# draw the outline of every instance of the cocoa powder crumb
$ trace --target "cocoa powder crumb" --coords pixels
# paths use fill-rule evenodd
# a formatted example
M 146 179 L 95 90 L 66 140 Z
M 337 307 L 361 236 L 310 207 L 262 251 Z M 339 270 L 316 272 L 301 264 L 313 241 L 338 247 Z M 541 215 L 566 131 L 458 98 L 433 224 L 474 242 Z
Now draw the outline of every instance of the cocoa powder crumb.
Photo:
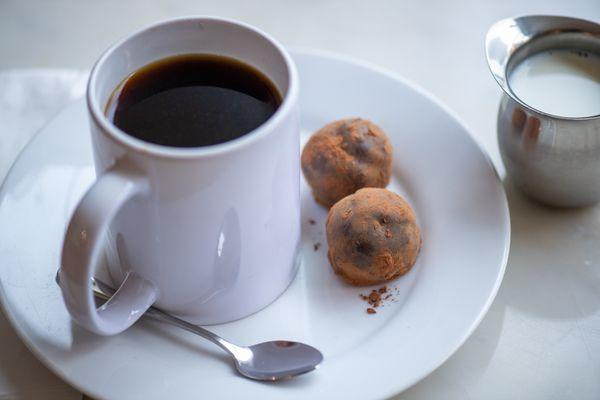
M 373 290 L 369 295 L 369 304 L 370 304 L 375 307 L 377 307 L 380 305 L 381 297 L 379 293 L 377 291 Z
M 383 302 L 388 300 L 392 302 L 396 302 L 391 292 L 392 288 L 388 288 L 386 284 L 384 286 L 378 289 L 373 289 L 368 295 L 360 293 L 359 296 L 362 300 L 367 302 L 370 306 L 366 309 L 368 314 L 372 314 L 376 313 L 376 308 L 380 307 L 384 307 Z M 392 289 L 398 291 L 396 287 Z
M 309 224 L 314 225 L 316 224 L 316 221 L 314 219 L 310 219 L 308 220 Z
M 313 247 L 315 252 L 318 251 L 321 245 L 321 243 L 319 242 L 315 243 L 314 243 Z

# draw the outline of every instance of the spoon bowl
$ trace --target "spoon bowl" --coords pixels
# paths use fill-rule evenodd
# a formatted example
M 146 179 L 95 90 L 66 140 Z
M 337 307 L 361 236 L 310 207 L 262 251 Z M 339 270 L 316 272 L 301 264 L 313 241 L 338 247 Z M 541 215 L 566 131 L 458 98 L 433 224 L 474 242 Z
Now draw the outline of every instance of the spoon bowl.
M 249 378 L 258 380 L 273 381 L 284 379 L 288 379 L 314 370 L 323 360 L 323 356 L 320 351 L 313 347 L 302 343 L 290 341 L 279 340 L 260 343 L 248 347 L 251 351 L 253 356 L 247 360 L 237 360 L 236 365 L 237 370 L 243 375 Z

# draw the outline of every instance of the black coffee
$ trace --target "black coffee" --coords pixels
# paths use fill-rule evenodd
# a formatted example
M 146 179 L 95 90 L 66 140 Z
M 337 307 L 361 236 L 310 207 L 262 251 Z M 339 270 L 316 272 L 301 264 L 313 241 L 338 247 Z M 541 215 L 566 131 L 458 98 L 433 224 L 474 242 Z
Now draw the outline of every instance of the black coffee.
M 116 89 L 108 103 L 106 113 L 116 126 L 128 134 L 145 141 L 171 147 L 191 147 L 206 146 L 225 142 L 239 137 L 250 132 L 265 122 L 277 109 L 281 102 L 281 96 L 272 82 L 260 71 L 235 59 L 215 55 L 191 54 L 166 58 L 147 65 L 131 75 Z

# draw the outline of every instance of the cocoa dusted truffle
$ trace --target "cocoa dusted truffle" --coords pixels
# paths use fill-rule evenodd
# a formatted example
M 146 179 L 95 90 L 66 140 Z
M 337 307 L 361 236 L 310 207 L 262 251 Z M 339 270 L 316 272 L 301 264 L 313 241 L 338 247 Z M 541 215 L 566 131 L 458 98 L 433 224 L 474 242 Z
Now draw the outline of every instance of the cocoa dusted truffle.
M 315 133 L 306 144 L 302 153 L 301 164 L 304 175 L 311 188 L 316 201 L 329 208 L 337 201 L 363 187 L 385 187 L 389 183 L 392 163 L 392 148 L 386 135 L 379 127 L 370 121 L 357 118 L 336 121 L 328 124 Z
M 409 204 L 400 196 L 386 189 L 372 188 L 364 188 L 338 202 L 330 209 L 326 223 L 326 232 L 329 249 L 328 258 L 335 273 L 349 283 L 355 285 L 371 285 L 389 281 L 408 272 L 416 261 L 421 245 L 421 234 L 416 222 L 415 215 Z

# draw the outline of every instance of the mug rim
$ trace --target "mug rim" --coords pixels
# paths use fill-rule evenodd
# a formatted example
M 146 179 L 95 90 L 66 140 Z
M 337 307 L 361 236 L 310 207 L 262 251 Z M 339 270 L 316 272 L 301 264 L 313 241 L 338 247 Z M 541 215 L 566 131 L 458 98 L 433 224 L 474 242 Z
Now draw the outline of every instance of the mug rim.
M 241 149 L 266 136 L 290 113 L 297 102 L 298 94 L 298 74 L 295 64 L 290 55 L 281 43 L 263 31 L 253 26 L 237 20 L 227 18 L 207 16 L 186 16 L 163 20 L 139 29 L 113 44 L 103 52 L 92 68 L 88 81 L 86 93 L 87 106 L 91 117 L 100 128 L 104 135 L 120 145 L 148 156 L 159 158 L 180 159 L 196 158 L 220 155 Z M 167 146 L 144 141 L 128 134 L 113 124 L 104 113 L 99 101 L 95 95 L 97 91 L 96 82 L 102 68 L 116 50 L 130 40 L 151 30 L 190 21 L 197 22 L 218 22 L 237 26 L 255 33 L 274 47 L 283 58 L 288 78 L 288 87 L 278 108 L 265 122 L 251 131 L 237 138 L 221 143 L 206 146 L 190 147 L 179 147 Z

